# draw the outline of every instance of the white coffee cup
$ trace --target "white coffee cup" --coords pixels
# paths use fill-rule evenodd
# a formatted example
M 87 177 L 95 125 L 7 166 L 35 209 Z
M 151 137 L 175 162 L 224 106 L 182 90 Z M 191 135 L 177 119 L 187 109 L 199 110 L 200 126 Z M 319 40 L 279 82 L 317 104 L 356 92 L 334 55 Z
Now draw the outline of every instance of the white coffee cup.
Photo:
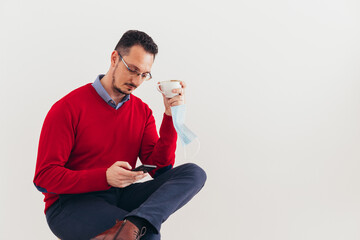
M 166 98 L 171 98 L 178 95 L 178 93 L 173 93 L 172 90 L 175 89 L 182 88 L 181 84 L 179 83 L 182 81 L 178 80 L 169 80 L 167 81 L 163 81 L 158 83 L 157 86 L 158 91 L 164 94 Z

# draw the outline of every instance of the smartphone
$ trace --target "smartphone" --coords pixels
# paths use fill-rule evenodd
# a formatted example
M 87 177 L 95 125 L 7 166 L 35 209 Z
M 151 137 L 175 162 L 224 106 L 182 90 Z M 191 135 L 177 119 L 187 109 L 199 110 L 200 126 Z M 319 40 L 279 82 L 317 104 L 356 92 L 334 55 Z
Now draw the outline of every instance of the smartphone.
M 132 171 L 144 171 L 142 172 L 146 173 L 157 168 L 157 166 L 153 165 L 141 165 L 131 170 Z

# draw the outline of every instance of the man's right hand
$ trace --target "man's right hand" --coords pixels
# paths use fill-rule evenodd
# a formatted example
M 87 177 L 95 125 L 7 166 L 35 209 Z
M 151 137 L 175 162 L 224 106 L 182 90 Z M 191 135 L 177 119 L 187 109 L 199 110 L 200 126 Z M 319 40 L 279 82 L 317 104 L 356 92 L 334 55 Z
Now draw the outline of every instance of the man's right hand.
M 112 166 L 107 169 L 106 174 L 106 178 L 109 185 L 115 187 L 122 188 L 126 187 L 139 180 L 142 179 L 147 176 L 147 174 L 142 172 L 142 171 L 137 172 L 133 171 L 130 171 L 132 168 L 128 162 L 120 161 L 116 161 Z

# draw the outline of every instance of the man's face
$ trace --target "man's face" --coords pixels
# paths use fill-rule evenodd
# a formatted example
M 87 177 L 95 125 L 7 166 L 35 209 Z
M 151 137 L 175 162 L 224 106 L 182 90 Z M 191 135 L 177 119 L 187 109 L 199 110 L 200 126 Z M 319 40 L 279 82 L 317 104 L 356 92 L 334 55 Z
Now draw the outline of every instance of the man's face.
M 114 63 L 114 69 L 112 77 L 112 90 L 119 93 L 124 94 L 131 94 L 135 89 L 141 85 L 144 80 L 141 79 L 141 76 L 139 76 L 130 72 L 122 61 L 119 55 L 117 53 L 117 58 Z M 122 56 L 124 60 L 130 69 L 135 70 L 140 73 L 146 73 L 151 71 L 152 63 L 153 65 L 154 58 L 153 54 L 147 52 L 140 46 L 136 45 L 131 47 L 128 55 Z

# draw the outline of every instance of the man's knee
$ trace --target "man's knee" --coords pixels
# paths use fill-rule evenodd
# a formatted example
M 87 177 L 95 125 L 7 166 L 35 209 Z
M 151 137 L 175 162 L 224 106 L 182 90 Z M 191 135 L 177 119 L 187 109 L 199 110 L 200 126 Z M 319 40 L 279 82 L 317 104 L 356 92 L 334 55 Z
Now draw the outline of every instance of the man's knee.
M 205 183 L 207 178 L 206 172 L 200 167 L 196 164 L 192 163 L 187 163 L 183 165 L 182 164 L 183 172 L 188 176 L 186 177 L 191 177 L 194 182 L 194 184 L 198 185 L 202 187 Z

